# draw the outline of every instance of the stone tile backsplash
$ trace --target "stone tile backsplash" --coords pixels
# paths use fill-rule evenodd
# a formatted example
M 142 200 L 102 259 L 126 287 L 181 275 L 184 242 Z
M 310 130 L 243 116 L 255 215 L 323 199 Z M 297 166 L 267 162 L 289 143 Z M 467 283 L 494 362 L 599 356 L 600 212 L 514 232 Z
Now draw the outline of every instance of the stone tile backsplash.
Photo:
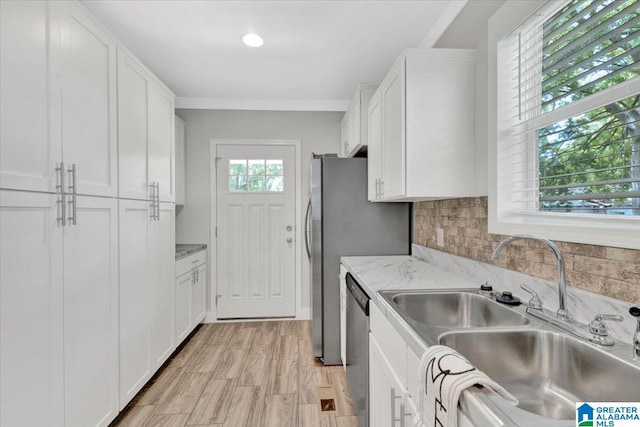
M 541 243 L 527 240 L 515 242 L 504 249 L 498 261 L 491 261 L 490 256 L 493 249 L 505 236 L 501 235 L 489 234 L 487 230 L 487 197 L 457 199 L 420 202 L 414 204 L 415 218 L 413 242 L 419 245 L 502 267 L 548 280 L 557 280 L 557 264 L 553 253 Z M 640 304 L 640 251 L 610 247 L 562 242 L 555 242 L 564 254 L 566 268 L 566 280 L 569 285 L 636 304 Z M 444 229 L 444 247 L 436 246 L 436 228 Z

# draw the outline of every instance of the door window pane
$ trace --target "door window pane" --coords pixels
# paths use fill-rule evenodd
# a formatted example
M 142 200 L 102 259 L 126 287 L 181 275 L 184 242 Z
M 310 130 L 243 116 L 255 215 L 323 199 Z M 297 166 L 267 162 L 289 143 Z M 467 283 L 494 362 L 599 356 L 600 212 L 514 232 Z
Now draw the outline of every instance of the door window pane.
M 229 192 L 284 192 L 284 168 L 282 159 L 234 159 L 229 161 Z

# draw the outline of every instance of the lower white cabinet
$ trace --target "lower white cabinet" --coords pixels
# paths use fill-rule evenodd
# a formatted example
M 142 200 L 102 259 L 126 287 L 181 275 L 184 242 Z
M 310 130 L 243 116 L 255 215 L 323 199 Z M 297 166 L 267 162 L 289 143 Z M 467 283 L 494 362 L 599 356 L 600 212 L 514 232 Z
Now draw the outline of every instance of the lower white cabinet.
M 178 346 L 205 317 L 206 279 L 207 275 L 206 256 L 206 250 L 204 250 L 180 259 L 176 265 L 176 275 L 178 276 L 175 283 L 176 289 L 176 328 L 177 344 Z
M 67 210 L 65 217 L 75 217 L 75 224 L 68 220 L 62 225 L 62 195 L 1 191 L 0 196 L 0 340 L 0 426 L 107 426 L 118 414 L 118 319 L 117 294 L 118 290 L 117 201 L 112 199 L 77 196 L 75 212 Z M 68 195 L 64 203 L 72 201 Z
M 414 357 L 408 357 L 412 352 L 375 304 L 371 302 L 370 307 L 369 366 L 370 425 L 398 427 L 412 426 L 412 419 L 415 413 L 415 405 L 412 396 L 413 390 L 409 386 L 414 384 L 413 378 L 419 376 L 417 366 L 409 361 L 413 362 Z M 409 373 L 409 367 L 416 370 Z
M 136 394 L 175 348 L 174 331 L 174 267 L 175 263 L 174 226 L 175 221 L 173 204 L 160 203 L 160 220 L 156 220 L 151 217 L 151 209 L 148 201 L 119 200 L 120 220 L 120 280 L 119 284 L 120 326 L 120 408 L 124 407 Z
M 370 425 L 375 426 L 380 426 L 403 427 L 412 425 L 411 412 L 408 408 L 410 398 L 401 382 L 396 376 L 375 338 L 370 334 L 369 346 L 370 356 L 369 388 L 370 386 Z
M 64 426 L 63 299 L 63 230 L 57 224 L 59 196 L 51 194 L 0 191 L 0 292 L 0 426 Z

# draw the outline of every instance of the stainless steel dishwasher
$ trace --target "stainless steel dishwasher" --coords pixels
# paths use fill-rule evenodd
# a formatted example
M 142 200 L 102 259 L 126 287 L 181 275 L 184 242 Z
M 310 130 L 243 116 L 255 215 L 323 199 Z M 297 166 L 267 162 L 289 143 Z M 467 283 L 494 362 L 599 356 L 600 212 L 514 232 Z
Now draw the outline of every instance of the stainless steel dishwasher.
M 369 308 L 370 298 L 350 274 L 347 274 L 346 279 L 347 290 L 346 315 L 346 329 L 347 333 L 346 342 L 346 373 L 358 422 L 358 427 L 369 427 L 368 417 L 369 409 L 369 388 L 368 384 L 369 368 Z

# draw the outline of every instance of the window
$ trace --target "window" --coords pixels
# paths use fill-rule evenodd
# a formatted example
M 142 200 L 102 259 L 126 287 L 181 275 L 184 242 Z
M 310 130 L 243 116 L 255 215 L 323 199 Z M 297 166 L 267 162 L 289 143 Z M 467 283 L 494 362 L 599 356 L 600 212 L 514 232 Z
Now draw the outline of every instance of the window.
M 564 3 L 549 2 L 512 32 L 497 42 L 497 65 L 496 200 L 494 225 L 502 223 L 516 226 L 497 228 L 493 232 L 514 232 L 533 231 L 548 235 L 546 228 L 524 230 L 537 224 L 591 230 L 595 227 L 638 229 L 640 225 L 640 0 L 573 0 Z M 609 244 L 616 243 L 572 237 L 570 232 L 557 234 L 570 241 Z
M 283 159 L 233 159 L 229 161 L 229 192 L 284 192 L 284 180 Z

